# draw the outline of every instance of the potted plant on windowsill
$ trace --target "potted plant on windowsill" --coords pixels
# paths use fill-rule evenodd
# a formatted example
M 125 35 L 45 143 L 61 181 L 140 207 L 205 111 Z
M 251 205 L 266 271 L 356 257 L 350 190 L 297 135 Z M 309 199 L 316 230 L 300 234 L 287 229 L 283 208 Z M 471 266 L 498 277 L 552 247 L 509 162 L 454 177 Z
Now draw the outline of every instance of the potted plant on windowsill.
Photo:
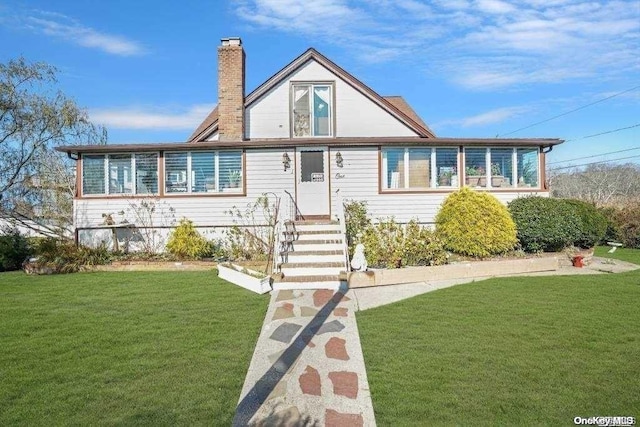
M 466 185 L 472 187 L 482 187 L 486 186 L 486 178 L 484 168 L 480 166 L 476 167 L 472 166 L 467 166 L 465 170 L 466 178 Z
M 452 180 L 453 172 L 451 171 L 446 171 L 441 173 L 438 179 L 438 182 L 439 186 L 451 186 L 452 184 Z
M 240 183 L 241 175 L 241 174 L 240 170 L 233 170 L 229 171 L 228 176 L 229 188 L 238 188 Z
M 492 187 L 501 187 L 504 181 L 504 177 L 501 172 L 501 169 L 498 163 L 492 163 L 491 166 L 491 183 Z

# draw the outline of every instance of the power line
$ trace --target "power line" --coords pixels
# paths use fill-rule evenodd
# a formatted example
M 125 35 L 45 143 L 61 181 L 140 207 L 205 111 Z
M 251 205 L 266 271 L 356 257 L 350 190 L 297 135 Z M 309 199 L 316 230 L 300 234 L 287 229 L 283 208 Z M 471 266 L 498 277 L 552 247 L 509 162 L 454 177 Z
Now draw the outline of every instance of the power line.
M 618 132 L 624 130 L 635 128 L 639 126 L 640 126 L 640 123 L 626 127 L 616 129 L 586 136 L 579 138 L 571 140 L 566 140 L 565 142 L 577 141 L 579 140 L 586 139 L 599 136 L 613 133 Z
M 640 158 L 640 155 L 635 155 L 633 156 L 625 157 L 621 158 L 606 160 L 587 163 L 576 165 L 566 166 L 549 169 L 549 171 L 553 171 L 580 167 L 585 166 L 597 164 L 613 162 L 623 160 L 631 159 L 636 158 Z
M 501 135 L 502 137 L 513 134 L 518 132 L 538 125 L 544 123 L 548 122 L 557 118 L 562 117 L 575 112 L 591 106 L 605 101 L 640 88 L 640 84 L 639 86 L 634 87 L 615 94 L 609 96 L 579 107 L 569 111 L 562 113 L 552 117 L 532 124 Z
M 560 163 L 564 163 L 577 160 L 581 160 L 590 158 L 599 157 L 611 154 L 615 154 L 640 149 L 640 145 L 639 147 L 637 147 L 621 150 L 609 152 L 593 155 L 575 158 L 561 161 L 549 162 L 548 165 Z

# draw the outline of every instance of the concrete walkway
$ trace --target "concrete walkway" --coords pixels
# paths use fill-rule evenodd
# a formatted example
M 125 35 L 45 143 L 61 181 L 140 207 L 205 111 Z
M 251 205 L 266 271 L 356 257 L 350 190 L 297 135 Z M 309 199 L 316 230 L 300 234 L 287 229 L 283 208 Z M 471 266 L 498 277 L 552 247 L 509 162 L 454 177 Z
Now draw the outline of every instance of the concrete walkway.
M 350 292 L 345 293 L 328 290 L 306 290 L 296 291 L 285 290 L 272 292 L 270 303 L 242 391 L 233 425 L 238 426 L 252 425 L 259 426 L 375 426 L 373 409 L 355 315 L 355 304 Z

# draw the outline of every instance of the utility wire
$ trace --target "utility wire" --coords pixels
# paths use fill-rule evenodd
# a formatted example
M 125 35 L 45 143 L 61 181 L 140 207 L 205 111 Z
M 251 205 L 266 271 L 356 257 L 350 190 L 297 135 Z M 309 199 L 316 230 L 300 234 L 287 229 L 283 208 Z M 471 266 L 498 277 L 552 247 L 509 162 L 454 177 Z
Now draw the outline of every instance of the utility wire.
M 580 160 L 597 157 L 599 157 L 611 154 L 615 154 L 640 149 L 640 145 L 639 147 L 637 147 L 621 150 L 609 152 L 593 155 L 575 158 L 561 161 L 550 162 L 546 163 L 549 165 L 553 164 L 571 162 L 571 161 Z
M 579 107 L 569 111 L 562 113 L 552 117 L 512 131 L 501 135 L 497 135 L 496 137 L 500 136 L 504 137 L 518 132 L 538 125 L 544 123 L 548 122 L 557 118 L 562 117 L 575 112 L 594 105 L 605 101 L 640 88 L 640 85 L 609 96 Z
M 640 126 L 640 123 L 626 127 L 616 129 L 599 133 L 590 135 L 575 139 L 571 140 L 566 140 L 565 142 L 577 141 L 579 140 L 586 139 L 599 136 L 613 133 L 618 132 L 624 130 L 635 128 L 639 126 Z
M 632 156 L 626 157 L 621 158 L 606 160 L 587 163 L 576 165 L 566 166 L 553 168 L 549 169 L 549 171 L 553 171 L 580 167 L 585 166 L 597 164 L 613 162 L 623 160 L 631 159 L 636 158 L 640 158 L 640 155 L 636 155 Z

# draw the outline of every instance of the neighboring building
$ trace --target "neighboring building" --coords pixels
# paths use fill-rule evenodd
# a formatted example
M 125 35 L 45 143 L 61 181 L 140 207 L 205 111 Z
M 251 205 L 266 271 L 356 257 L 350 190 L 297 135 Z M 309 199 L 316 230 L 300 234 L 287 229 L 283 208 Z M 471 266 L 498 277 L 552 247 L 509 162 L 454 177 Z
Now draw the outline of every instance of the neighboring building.
M 234 224 L 228 210 L 233 206 L 244 207 L 265 193 L 281 198 L 281 211 L 288 215 L 290 206 L 297 206 L 297 215 L 306 218 L 330 218 L 337 212 L 336 203 L 340 198 L 366 201 L 369 213 L 374 217 L 394 216 L 401 223 L 416 217 L 420 223 L 431 224 L 441 204 L 448 194 L 464 185 L 490 192 L 504 202 L 526 195 L 549 195 L 544 183 L 545 153 L 562 139 L 516 139 L 440 138 L 434 134 L 401 96 L 383 97 L 315 50 L 309 49 L 250 93 L 245 96 L 245 55 L 240 38 L 228 38 L 218 47 L 219 72 L 218 105 L 194 132 L 187 142 L 175 143 L 59 147 L 77 159 L 78 181 L 74 218 L 79 240 L 86 244 L 109 238 L 110 230 L 103 228 L 105 214 L 138 226 L 153 226 L 166 233 L 170 228 L 164 212 L 176 218 L 188 217 L 202 230 L 215 232 Z M 150 212 L 146 221 L 137 218 L 131 206 L 151 197 L 164 207 Z

